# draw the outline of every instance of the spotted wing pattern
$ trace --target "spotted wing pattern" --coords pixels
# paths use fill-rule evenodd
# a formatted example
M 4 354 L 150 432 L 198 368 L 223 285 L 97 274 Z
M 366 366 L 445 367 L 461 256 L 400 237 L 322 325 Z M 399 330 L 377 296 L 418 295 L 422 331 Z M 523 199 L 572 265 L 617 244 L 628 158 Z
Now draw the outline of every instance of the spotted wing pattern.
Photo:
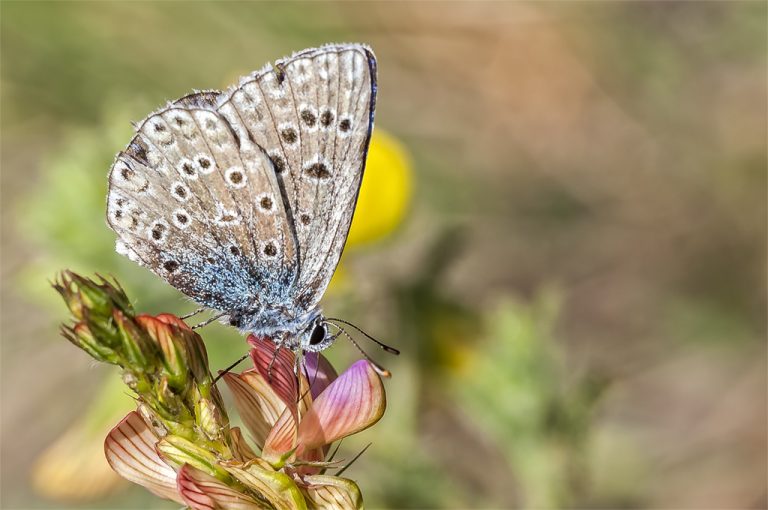
M 314 307 L 320 299 L 338 263 L 348 233 L 361 181 L 372 127 L 375 98 L 375 59 L 369 49 L 361 45 L 339 45 L 307 50 L 249 76 L 225 93 L 215 91 L 190 94 L 143 120 L 129 146 L 118 155 L 109 176 L 108 223 L 118 235 L 118 251 L 152 270 L 178 289 L 205 306 L 228 312 L 289 305 L 297 308 L 297 315 Z
M 218 110 L 231 123 L 265 149 L 273 161 L 295 228 L 299 257 L 299 272 L 293 292 L 296 305 L 303 310 L 311 309 L 321 298 L 339 261 L 349 230 L 359 191 L 372 130 L 376 90 L 376 62 L 371 50 L 361 45 L 341 45 L 309 50 L 299 53 L 245 79 L 234 90 Z
M 239 140 L 226 121 L 217 112 L 193 106 L 174 105 L 152 115 L 142 123 L 128 148 L 118 155 L 109 176 L 108 222 L 118 235 L 118 250 L 154 271 L 174 286 L 200 303 L 219 310 L 237 310 L 258 306 L 259 301 L 281 299 L 267 294 L 286 287 L 272 283 L 294 281 L 297 269 L 296 244 L 270 160 L 262 150 L 248 141 Z

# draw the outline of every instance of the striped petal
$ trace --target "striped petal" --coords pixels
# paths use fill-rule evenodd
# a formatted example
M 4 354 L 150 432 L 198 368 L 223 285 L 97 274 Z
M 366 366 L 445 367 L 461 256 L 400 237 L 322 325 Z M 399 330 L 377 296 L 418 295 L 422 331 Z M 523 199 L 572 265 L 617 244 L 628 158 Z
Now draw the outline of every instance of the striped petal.
M 184 465 L 179 471 L 177 481 L 178 490 L 185 504 L 193 510 L 259 510 L 271 508 L 267 505 L 259 502 L 255 499 L 235 490 L 218 479 L 188 465 Z
M 269 434 L 265 442 L 262 453 L 262 457 L 274 465 L 281 465 L 285 460 L 286 454 L 295 448 L 297 435 L 296 418 L 290 409 L 286 408 Z
M 308 485 L 302 489 L 309 508 L 320 510 L 357 510 L 363 508 L 363 499 L 359 488 L 356 483 L 351 480 L 338 477 L 322 475 L 313 475 L 311 476 L 304 476 L 303 481 Z
M 328 386 L 331 382 L 335 380 L 338 376 L 335 370 L 328 360 L 320 353 L 312 352 L 307 352 L 304 357 L 304 369 L 303 373 L 309 382 L 311 389 L 311 394 L 313 399 L 317 398 Z
M 379 376 L 368 361 L 360 360 L 352 365 L 320 394 L 301 421 L 298 431 L 298 443 L 301 449 L 318 448 L 371 426 L 381 418 L 386 407 L 386 399 L 383 385 Z
M 137 412 L 131 412 L 107 435 L 104 446 L 106 458 L 113 470 L 125 479 L 143 486 L 151 492 L 159 497 L 183 503 L 176 487 L 176 472 L 162 460 L 154 449 L 159 439 L 152 430 L 141 418 Z
M 298 397 L 298 388 L 296 377 L 294 373 L 294 354 L 287 348 L 278 348 L 271 340 L 265 337 L 257 337 L 251 334 L 248 338 L 248 343 L 252 346 L 251 355 L 254 365 L 258 372 L 287 406 L 295 407 Z
M 286 407 L 285 403 L 271 388 L 265 379 L 258 373 L 254 371 L 248 371 L 241 374 L 225 373 L 223 378 L 233 395 L 235 406 L 246 427 L 259 447 L 263 448 L 270 431 Z

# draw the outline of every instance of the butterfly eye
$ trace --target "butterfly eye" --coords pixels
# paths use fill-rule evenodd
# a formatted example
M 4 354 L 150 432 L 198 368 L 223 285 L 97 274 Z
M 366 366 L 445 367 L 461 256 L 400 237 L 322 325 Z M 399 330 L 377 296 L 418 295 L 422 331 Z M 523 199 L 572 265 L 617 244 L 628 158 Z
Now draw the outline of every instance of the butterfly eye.
M 316 325 L 311 334 L 309 343 L 312 345 L 317 345 L 325 339 L 326 335 L 326 328 L 322 325 Z

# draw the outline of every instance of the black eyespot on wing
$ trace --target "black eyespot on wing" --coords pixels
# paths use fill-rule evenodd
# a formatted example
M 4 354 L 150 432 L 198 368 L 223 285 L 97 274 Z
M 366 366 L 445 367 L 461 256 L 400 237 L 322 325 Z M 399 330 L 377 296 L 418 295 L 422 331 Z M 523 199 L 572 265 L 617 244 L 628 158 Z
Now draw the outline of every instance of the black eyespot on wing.
M 293 144 L 298 140 L 298 136 L 296 132 L 293 128 L 286 128 L 281 131 L 281 136 L 284 141 L 289 144 Z
M 263 251 L 266 256 L 270 257 L 274 257 L 277 253 L 277 249 L 275 245 L 273 243 L 269 242 L 264 247 Z
M 348 119 L 343 119 L 339 124 L 339 129 L 343 132 L 348 132 L 351 128 L 351 121 Z
M 301 117 L 304 122 L 307 126 L 312 127 L 316 124 L 317 119 L 315 115 L 315 114 L 308 110 L 303 110 L 301 113 Z
M 327 110 L 322 113 L 320 117 L 320 121 L 322 126 L 327 127 L 332 123 L 334 119 L 334 115 L 333 114 L 330 110 Z
M 178 269 L 179 265 L 178 261 L 172 260 L 167 260 L 163 265 L 164 268 L 169 272 L 173 272 Z
M 183 199 L 187 197 L 187 190 L 181 185 L 179 185 L 174 188 L 174 192 L 178 197 Z
M 243 180 L 243 174 L 238 171 L 234 171 L 229 174 L 229 180 L 234 184 L 240 184 Z
M 314 178 L 321 179 L 326 179 L 331 177 L 331 174 L 327 167 L 324 163 L 319 162 L 308 166 L 304 168 L 304 173 L 309 176 Z
M 151 233 L 151 235 L 154 240 L 161 240 L 166 229 L 166 226 L 161 223 L 158 223 L 153 226 Z
M 127 181 L 131 179 L 134 175 L 134 171 L 131 169 L 127 167 L 123 167 L 120 171 L 121 175 L 122 178 Z

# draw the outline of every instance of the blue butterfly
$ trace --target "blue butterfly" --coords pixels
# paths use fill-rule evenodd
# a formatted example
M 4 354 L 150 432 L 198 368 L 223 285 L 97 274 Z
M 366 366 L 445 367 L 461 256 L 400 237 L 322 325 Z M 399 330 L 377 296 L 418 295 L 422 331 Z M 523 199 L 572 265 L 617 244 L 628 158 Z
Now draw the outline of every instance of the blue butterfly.
M 327 348 L 342 330 L 323 316 L 319 303 L 339 262 L 351 223 L 363 175 L 372 132 L 376 97 L 376 58 L 369 47 L 359 44 L 342 44 L 304 50 L 241 79 L 239 83 L 225 91 L 197 92 L 173 101 L 141 122 L 127 148 L 118 154 L 110 172 L 107 214 L 109 226 L 118 234 L 117 251 L 153 271 L 183 293 L 243 331 L 270 338 L 280 346 L 316 352 Z M 335 325 L 339 331 L 332 335 L 326 326 Z

